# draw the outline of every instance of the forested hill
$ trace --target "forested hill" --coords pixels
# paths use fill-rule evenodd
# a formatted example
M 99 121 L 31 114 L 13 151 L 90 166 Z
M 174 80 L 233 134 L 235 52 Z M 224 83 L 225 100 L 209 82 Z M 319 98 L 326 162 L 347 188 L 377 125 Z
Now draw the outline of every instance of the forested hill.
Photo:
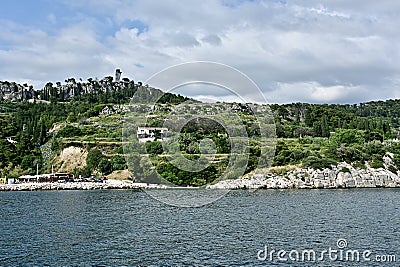
M 65 80 L 65 83 L 58 81 L 54 83 L 50 82 L 46 83 L 42 89 L 34 90 L 32 85 L 24 84 L 19 84 L 15 82 L 5 81 L 0 81 L 0 100 L 7 100 L 14 102 L 26 101 L 31 102 L 55 103 L 66 102 L 77 100 L 92 103 L 124 103 L 128 101 L 133 94 L 139 90 L 143 90 L 161 94 L 162 92 L 158 89 L 153 88 L 140 82 L 136 82 L 125 77 L 121 79 L 121 71 L 117 68 L 114 79 L 112 76 L 107 76 L 99 80 L 96 78 L 88 78 L 86 82 L 81 79 L 69 78 Z M 159 102 L 170 102 L 186 100 L 188 98 L 173 96 L 172 94 L 166 93 Z M 151 94 L 147 94 L 149 97 Z
M 94 140 L 86 142 L 90 146 L 95 147 L 96 140 L 109 136 L 113 136 L 112 142 L 121 142 L 122 124 L 118 124 L 114 127 L 106 127 L 102 125 L 91 125 L 89 121 L 94 120 L 106 110 L 119 113 L 121 122 L 123 118 L 123 107 L 129 103 L 134 93 L 140 102 L 146 103 L 153 100 L 155 96 L 160 96 L 157 103 L 173 105 L 189 100 L 189 98 L 169 93 L 164 93 L 160 90 L 129 79 L 116 77 L 115 81 L 111 76 L 99 80 L 89 78 L 87 82 L 77 81 L 73 78 L 65 79 L 65 84 L 48 82 L 43 89 L 37 91 L 27 84 L 21 85 L 14 82 L 0 82 L 0 176 L 17 176 L 23 173 L 31 173 L 36 169 L 36 165 L 39 164 L 41 171 L 48 171 L 52 158 L 64 147 L 63 138 L 77 138 L 85 136 Z M 118 154 L 123 154 L 120 149 Z M 108 124 L 117 123 L 112 121 Z
M 385 135 L 389 138 L 397 134 L 400 124 L 400 100 L 389 100 L 385 101 L 375 101 L 358 104 L 314 104 L 298 103 L 279 105 L 275 104 L 271 105 L 271 109 L 274 113 L 276 119 L 277 131 L 277 136 L 290 138 L 294 137 L 309 136 L 329 137 L 330 132 L 334 131 L 339 128 L 346 129 L 354 129 L 365 130 L 368 132 L 376 132 Z
M 17 176 L 21 174 L 35 173 L 38 163 L 41 172 L 49 171 L 52 164 L 86 175 L 95 172 L 106 174 L 118 170 L 126 168 L 121 142 L 122 130 L 125 108 L 134 93 L 138 97 L 137 102 L 141 102 L 146 110 L 146 101 L 157 95 L 162 95 L 162 91 L 125 78 L 120 81 L 114 80 L 110 76 L 99 81 L 91 79 L 86 83 L 77 82 L 71 78 L 66 80 L 66 84 L 56 83 L 49 83 L 41 90 L 30 95 L 30 99 L 18 98 L 18 88 L 11 89 L 17 84 L 10 82 L 2 83 L 2 98 L 0 95 L 0 176 Z M 297 103 L 281 105 L 275 104 L 270 105 L 275 119 L 278 140 L 274 165 L 295 164 L 321 164 L 337 162 L 343 160 L 362 162 L 370 157 L 375 150 L 370 151 L 371 143 L 375 149 L 379 145 L 378 157 L 374 162 L 382 162 L 381 156 L 386 152 L 384 143 L 397 137 L 400 124 L 400 100 L 387 100 L 350 105 Z M 85 164 L 69 168 L 63 160 L 56 161 L 62 150 L 71 146 L 80 147 L 87 153 L 88 160 Z M 162 108 L 155 112 L 154 116 L 162 116 L 176 105 L 192 99 L 168 93 L 163 95 L 158 103 Z M 180 148 L 187 153 L 197 153 L 196 147 L 202 136 L 194 132 L 188 132 Z M 246 104 L 237 104 L 238 110 L 248 127 L 253 120 L 247 111 Z M 229 144 L 220 133 L 213 133 L 209 135 L 221 144 Z M 260 152 L 255 138 L 250 150 L 254 157 Z M 228 148 L 220 148 L 221 157 L 229 153 Z M 328 162 L 315 161 L 319 158 L 329 158 Z M 25 84 L 22 88 L 31 88 Z M 155 142 L 153 148 L 160 145 Z M 294 144 L 291 140 L 297 140 Z

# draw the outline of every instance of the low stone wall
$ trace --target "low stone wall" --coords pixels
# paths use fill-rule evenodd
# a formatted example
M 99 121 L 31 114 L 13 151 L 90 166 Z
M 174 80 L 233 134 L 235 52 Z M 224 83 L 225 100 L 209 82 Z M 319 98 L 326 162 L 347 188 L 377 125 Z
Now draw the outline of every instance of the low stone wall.
M 317 170 L 308 168 L 308 169 L 299 168 L 288 172 L 284 175 L 279 175 L 271 173 L 263 174 L 255 174 L 250 177 L 233 180 L 228 180 L 222 181 L 216 184 L 207 186 L 207 188 L 214 189 L 302 189 L 325 189 L 348 188 L 377 188 L 381 187 L 388 188 L 395 188 L 400 187 L 400 179 L 399 175 L 382 168 L 378 169 L 369 168 L 365 169 L 355 169 L 350 165 L 345 163 L 341 163 L 331 169 Z M 350 170 L 345 172 L 346 169 Z

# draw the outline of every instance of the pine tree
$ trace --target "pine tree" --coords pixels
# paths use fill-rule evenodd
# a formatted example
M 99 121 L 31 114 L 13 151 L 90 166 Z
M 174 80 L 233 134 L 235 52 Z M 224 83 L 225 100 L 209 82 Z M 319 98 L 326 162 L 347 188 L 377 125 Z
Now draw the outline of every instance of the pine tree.
M 329 137 L 330 133 L 329 129 L 328 120 L 326 115 L 323 115 L 321 121 L 321 136 L 324 137 Z

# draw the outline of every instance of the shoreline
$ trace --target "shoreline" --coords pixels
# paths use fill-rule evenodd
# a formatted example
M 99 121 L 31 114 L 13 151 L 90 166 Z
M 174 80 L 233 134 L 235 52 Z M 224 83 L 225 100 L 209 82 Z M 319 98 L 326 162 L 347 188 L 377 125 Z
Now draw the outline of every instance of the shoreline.
M 363 188 L 400 188 L 400 173 L 395 173 L 383 168 L 376 169 L 368 167 L 365 169 L 354 168 L 349 164 L 343 162 L 329 169 L 296 168 L 288 171 L 284 174 L 276 174 L 270 173 L 250 175 L 241 179 L 221 181 L 217 184 L 206 186 L 211 189 L 340 189 Z
M 208 185 L 205 187 L 198 188 L 194 187 L 171 187 L 155 184 L 150 184 L 140 185 L 133 183 L 130 184 L 116 185 L 96 184 L 88 182 L 80 183 L 27 183 L 6 185 L 1 183 L 0 188 L 0 192 L 45 191 L 67 191 L 69 190 L 74 191 L 79 190 L 79 191 L 102 190 L 193 190 L 197 189 L 206 190 L 332 190 L 355 189 L 393 189 L 400 188 L 400 184 L 385 186 L 367 186 L 359 187 L 355 186 L 347 187 L 318 187 L 311 185 L 306 185 L 299 187 L 294 187 L 278 179 L 271 179 L 270 184 L 264 185 L 259 184 L 255 186 L 254 181 L 249 180 L 249 183 L 241 181 L 234 180 L 235 182 L 229 185 L 227 183 L 225 186 L 217 185 Z
M 331 169 L 325 169 L 321 170 L 308 168 L 309 169 L 298 168 L 288 171 L 284 174 L 276 174 L 269 172 L 262 174 L 257 173 L 237 179 L 221 181 L 215 184 L 207 185 L 199 189 L 215 190 L 235 190 L 246 189 L 250 190 L 261 189 L 341 189 L 364 188 L 400 188 L 400 175 L 383 168 L 377 169 L 370 168 L 364 169 L 356 169 L 346 163 L 341 163 Z M 146 189 L 161 190 L 176 189 L 180 190 L 185 189 L 198 189 L 197 187 L 173 187 L 165 185 L 141 183 L 124 180 L 114 180 L 110 179 L 102 183 L 90 182 L 67 182 L 60 183 L 56 182 L 52 183 L 47 182 L 41 183 L 0 184 L 0 191 L 36 191 L 59 190 L 96 190 L 119 189 L 135 190 Z
M 41 183 L 33 182 L 29 183 L 9 184 L 0 184 L 0 191 L 46 191 L 69 190 L 97 190 L 120 189 L 134 190 L 145 189 L 150 189 L 154 188 L 161 189 L 167 188 L 165 186 L 148 184 L 139 183 L 135 183 L 130 181 L 112 180 L 108 180 L 102 183 L 92 182 L 65 182 L 61 183 L 55 182 L 52 183 L 48 182 Z

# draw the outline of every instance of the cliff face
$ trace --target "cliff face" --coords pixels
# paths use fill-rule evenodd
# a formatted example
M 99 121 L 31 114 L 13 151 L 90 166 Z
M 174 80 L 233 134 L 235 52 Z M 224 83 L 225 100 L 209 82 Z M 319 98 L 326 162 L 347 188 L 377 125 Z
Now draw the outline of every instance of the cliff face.
M 24 101 L 37 99 L 38 100 L 50 100 L 52 97 L 58 99 L 67 100 L 76 96 L 94 93 L 94 94 L 103 93 L 108 93 L 121 91 L 125 88 L 135 88 L 142 87 L 142 82 L 135 83 L 127 78 L 120 79 L 121 71 L 117 69 L 115 78 L 108 76 L 100 80 L 89 78 L 86 83 L 81 80 L 77 81 L 73 78 L 66 79 L 64 84 L 57 82 L 53 85 L 53 83 L 49 82 L 42 89 L 34 90 L 33 86 L 25 84 L 22 85 L 15 82 L 4 81 L 0 81 L 0 99 L 9 100 L 14 102 L 17 101 Z
M 75 96 L 93 93 L 104 93 L 117 92 L 130 86 L 131 88 L 141 86 L 141 83 L 135 85 L 132 81 L 126 80 L 118 82 L 112 82 L 103 80 L 99 81 L 91 81 L 87 83 L 76 82 L 73 80 L 63 85 L 59 83 L 54 87 L 52 83 L 47 83 L 43 89 L 39 90 L 34 90 L 32 86 L 18 84 L 14 82 L 0 81 L 0 99 L 9 100 L 14 102 L 17 101 L 26 101 L 31 99 L 46 100 L 51 97 L 54 96 L 60 97 L 62 95 L 61 99 L 67 100 Z
M 86 166 L 87 150 L 82 148 L 70 146 L 71 147 L 64 148 L 61 152 L 54 160 L 54 165 L 59 172 L 65 172 L 69 173 L 73 172 L 74 169 L 78 168 L 82 168 Z

